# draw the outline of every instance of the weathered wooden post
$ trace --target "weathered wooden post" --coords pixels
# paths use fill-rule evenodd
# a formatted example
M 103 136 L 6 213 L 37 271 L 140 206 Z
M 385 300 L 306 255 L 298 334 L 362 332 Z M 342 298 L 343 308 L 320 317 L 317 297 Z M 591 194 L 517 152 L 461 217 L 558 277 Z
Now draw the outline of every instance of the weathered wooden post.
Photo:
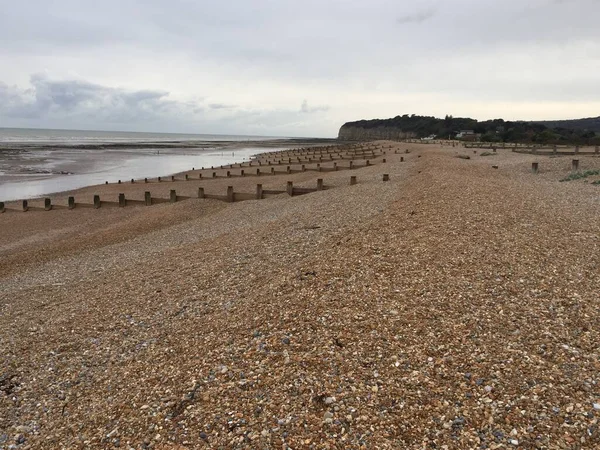
M 532 162 L 532 173 L 537 174 L 539 170 L 539 166 L 538 162 Z
M 321 170 L 321 166 L 319 162 L 317 165 L 317 171 L 321 172 L 322 168 Z
M 170 203 L 175 203 L 177 200 L 176 190 L 172 190 L 174 189 L 170 190 Z
M 304 164 L 302 165 L 301 166 L 301 171 L 304 172 L 306 171 L 306 168 Z
M 70 209 L 71 210 L 75 208 L 75 200 L 74 196 L 70 196 L 69 198 L 68 196 L 68 209 Z
M 274 175 L 275 175 L 275 168 L 273 167 L 271 167 L 271 174 Z
M 51 199 L 49 198 L 45 198 L 44 201 L 44 207 L 45 211 L 50 211 L 52 208 Z
M 198 198 L 203 198 L 201 199 L 205 198 L 204 188 L 203 187 L 199 187 L 198 190 Z
M 400 160 L 400 162 L 404 162 L 404 157 L 401 157 Z
M 124 193 L 120 193 L 118 199 L 119 207 L 124 207 L 126 206 L 126 202 L 125 195 Z
M 233 202 L 234 200 L 234 195 L 233 186 L 228 186 L 227 189 L 227 202 Z
M 263 197 L 263 189 L 262 184 L 257 184 L 256 191 L 256 199 L 262 199 Z
M 579 169 L 579 160 L 577 159 L 573 159 L 572 162 L 572 170 L 574 171 L 578 171 Z
M 162 181 L 160 175 L 157 180 L 159 181 L 157 182 L 161 182 Z
M 118 184 L 121 184 L 121 180 L 118 180 Z
M 185 181 L 189 181 L 189 175 L 187 174 L 185 174 Z
M 171 176 L 171 181 L 174 182 L 175 180 L 175 176 Z
M 152 204 L 151 194 L 149 191 L 145 191 L 144 198 L 145 196 L 145 205 L 147 206 L 151 206 Z
M 245 173 L 243 169 L 240 171 L 240 176 L 243 177 L 245 176 Z
M 197 174 L 199 175 L 199 179 L 202 179 L 202 173 Z
M 93 199 L 94 209 L 97 209 L 101 207 L 101 203 L 100 196 L 98 195 L 94 195 Z
M 318 179 L 317 180 L 317 190 L 319 191 L 323 190 L 323 180 L 324 179 L 320 178 Z
M 0 202 L 0 213 L 4 213 L 5 211 L 5 206 L 4 202 Z
M 231 176 L 231 175 L 230 171 L 227 171 L 226 174 L 227 178 L 230 178 Z
M 355 185 L 357 182 L 357 177 L 355 176 L 351 176 L 350 179 L 350 185 Z
M 349 164 L 349 169 L 353 169 L 353 161 L 350 161 Z
M 386 159 L 384 158 L 382 161 L 382 163 L 386 163 Z
M 144 180 L 145 183 L 148 183 L 148 179 L 146 177 Z
M 385 182 L 389 181 L 389 174 L 383 174 L 383 181 Z
M 287 174 L 291 174 L 291 167 L 289 166 L 287 166 L 286 170 Z
M 133 178 L 131 180 L 131 184 L 135 184 L 133 183 L 135 182 Z
M 286 190 L 288 195 L 291 196 L 293 196 L 293 182 L 288 180 Z
M 22 208 L 23 212 L 27 212 L 28 210 L 28 202 L 27 200 L 23 200 L 22 203 Z
M 216 172 L 212 172 L 212 178 L 216 178 Z
M 334 171 L 337 171 L 338 169 L 337 162 L 334 162 L 333 165 Z
M 260 170 L 258 167 L 256 170 L 256 176 L 260 176 Z

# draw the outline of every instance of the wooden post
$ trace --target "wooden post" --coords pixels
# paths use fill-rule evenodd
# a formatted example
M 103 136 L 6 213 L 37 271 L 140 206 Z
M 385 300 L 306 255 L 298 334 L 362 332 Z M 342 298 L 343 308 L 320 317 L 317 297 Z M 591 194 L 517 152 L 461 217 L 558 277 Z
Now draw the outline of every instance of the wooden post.
M 243 177 L 245 176 L 245 173 L 243 169 L 240 171 L 240 176 Z
M 119 199 L 118 204 L 119 202 L 119 207 L 125 207 L 126 205 L 126 201 L 124 192 L 119 194 Z
M 158 178 L 158 182 L 161 182 L 162 181 L 160 175 Z
M 199 179 L 202 179 L 202 173 L 199 173 Z
M 135 182 L 133 178 L 131 180 L 131 184 L 135 184 L 133 183 Z
M 257 184 L 256 191 L 256 199 L 262 199 L 263 197 L 263 189 L 262 184 Z
M 144 180 L 145 183 L 148 183 L 148 179 L 146 177 Z
M 353 169 L 353 161 L 350 161 L 349 164 L 349 169 Z
M 389 174 L 383 174 L 383 181 L 385 182 L 389 181 Z
M 557 147 L 555 144 L 553 147 L 553 154 L 557 154 Z
M 260 170 L 258 167 L 256 170 L 256 176 L 260 176 Z
M 317 171 L 321 172 L 322 168 L 321 170 L 321 166 L 319 162 L 317 165 Z
M 287 187 L 286 189 L 287 193 L 289 196 L 293 196 L 293 183 L 292 181 L 288 181 L 287 183 Z
M 575 154 L 579 154 L 580 147 L 578 146 L 576 146 L 575 150 Z
M 118 180 L 118 184 L 121 184 L 121 180 Z
M 70 209 L 70 210 L 75 208 L 75 200 L 74 196 L 70 196 L 68 199 L 68 209 Z
M 404 157 L 401 157 L 400 160 L 400 162 L 404 162 Z
M 318 179 L 317 180 L 317 190 L 319 191 L 323 190 L 323 180 L 324 179 L 320 178 Z
M 149 191 L 145 191 L 145 205 L 147 206 L 151 206 L 152 204 L 151 193 Z
M 333 166 L 334 170 L 337 171 L 338 169 L 337 163 L 335 162 L 334 161 Z
M 227 201 L 229 202 L 233 202 L 234 200 L 234 195 L 233 186 L 228 186 L 227 189 Z
M 271 167 L 271 174 L 274 175 L 275 175 L 275 168 Z
M 539 166 L 538 162 L 532 162 L 532 173 L 537 174 L 539 170 Z
M 203 187 L 199 187 L 198 190 L 198 198 L 203 198 L 201 199 L 205 198 L 204 188 Z
M 4 213 L 5 211 L 5 206 L 4 202 L 0 202 L 0 213 Z
M 101 203 L 100 196 L 98 195 L 94 195 L 93 199 L 94 209 L 97 209 L 101 207 Z
M 176 190 L 172 190 L 174 189 L 170 190 L 170 203 L 175 203 L 177 200 Z
M 370 160 L 366 160 L 366 165 L 367 167 L 371 165 Z
M 175 176 L 171 176 L 171 181 L 174 182 L 175 180 Z
M 291 172 L 291 167 L 289 166 L 287 166 L 286 171 L 289 175 Z
M 579 169 L 579 160 L 577 159 L 573 159 L 572 162 L 572 170 L 574 171 L 578 171 Z
M 28 210 L 28 202 L 27 200 L 23 200 L 22 203 L 22 208 L 23 212 L 27 212 Z
M 44 207 L 45 211 L 50 211 L 52 208 L 51 199 L 49 198 L 45 198 L 44 201 Z
M 216 178 L 216 172 L 212 172 L 212 178 Z
M 350 185 L 355 185 L 357 182 L 357 177 L 355 176 L 351 176 L 350 179 Z
M 382 161 L 382 163 L 386 163 L 386 159 L 384 158 Z
M 185 181 L 188 181 L 189 179 L 189 175 L 187 174 L 185 174 Z
M 227 171 L 226 174 L 227 178 L 230 178 L 231 176 L 231 175 L 230 171 Z
M 306 168 L 304 164 L 302 165 L 301 166 L 301 171 L 304 172 L 306 171 Z

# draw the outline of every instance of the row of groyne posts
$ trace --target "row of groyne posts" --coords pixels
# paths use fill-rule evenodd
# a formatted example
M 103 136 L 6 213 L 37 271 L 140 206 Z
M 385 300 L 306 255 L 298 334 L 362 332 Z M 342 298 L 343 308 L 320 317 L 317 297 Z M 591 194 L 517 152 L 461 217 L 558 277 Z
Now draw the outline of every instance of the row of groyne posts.
M 575 172 L 579 171 L 579 160 L 577 159 L 573 159 L 571 163 L 571 169 L 574 173 Z M 540 168 L 539 163 L 540 162 L 532 162 L 531 165 L 531 172 L 535 174 L 539 173 Z
M 551 146 L 537 145 L 511 144 L 503 143 L 478 143 L 466 144 L 465 142 L 465 148 L 491 149 L 495 152 L 499 148 L 509 148 L 514 152 L 532 154 L 567 155 L 575 155 L 579 154 L 586 155 L 600 155 L 600 146 L 594 146 L 593 151 L 582 151 L 581 146 L 561 146 L 555 145 Z
M 209 177 L 205 177 L 199 172 L 197 178 L 193 178 L 188 174 L 184 174 L 184 180 L 174 176 L 169 177 L 171 181 L 202 181 L 236 177 L 259 176 L 266 175 L 261 170 L 261 166 L 287 165 L 285 171 L 277 171 L 272 166 L 268 174 L 272 175 L 301 173 L 306 171 L 327 172 L 336 172 L 342 170 L 353 170 L 374 165 L 374 160 L 387 154 L 386 150 L 373 147 L 366 144 L 356 144 L 347 146 L 312 147 L 259 154 L 250 162 L 219 166 L 220 170 L 239 168 L 240 172 L 235 174 L 228 170 L 225 175 L 218 175 L 214 170 Z M 197 197 L 177 195 L 176 189 L 171 189 L 169 199 L 153 197 L 150 191 L 144 191 L 144 200 L 127 199 L 124 193 L 118 194 L 118 201 L 101 200 L 100 195 L 94 195 L 92 204 L 76 202 L 74 196 L 68 196 L 67 206 L 52 204 L 51 198 L 44 198 L 44 207 L 30 206 L 28 200 L 20 200 L 20 208 L 7 208 L 4 202 L 0 202 L 0 214 L 9 211 L 21 211 L 26 212 L 32 210 L 49 211 L 55 209 L 66 209 L 71 210 L 77 207 L 98 209 L 104 206 L 124 207 L 130 205 L 142 205 L 149 206 L 162 203 L 173 203 L 191 198 L 212 199 L 228 202 L 234 202 L 266 198 L 270 196 L 286 193 L 291 196 L 303 195 L 327 189 L 322 178 L 317 178 L 316 188 L 294 187 L 292 181 L 288 181 L 285 190 L 275 190 L 263 189 L 263 184 L 257 184 L 255 193 L 234 192 L 234 186 L 228 186 L 225 195 L 207 194 L 204 187 L 197 187 Z M 143 183 L 164 182 L 162 176 L 155 179 L 144 178 Z M 357 185 L 357 176 L 350 176 L 350 185 Z M 259 166 L 254 173 L 248 173 L 245 168 Z M 321 166 L 322 161 L 332 162 L 332 166 Z M 383 181 L 389 181 L 389 174 L 383 174 Z M 337 164 L 341 160 L 348 160 L 348 165 Z M 305 166 L 312 163 L 317 164 L 314 168 Z M 386 158 L 382 158 L 379 163 L 387 163 Z M 299 169 L 293 169 L 292 165 L 301 165 Z M 139 182 L 131 178 L 131 184 Z M 117 184 L 123 184 L 120 179 Z M 203 166 L 201 170 L 207 170 Z M 211 166 L 211 170 L 217 169 Z

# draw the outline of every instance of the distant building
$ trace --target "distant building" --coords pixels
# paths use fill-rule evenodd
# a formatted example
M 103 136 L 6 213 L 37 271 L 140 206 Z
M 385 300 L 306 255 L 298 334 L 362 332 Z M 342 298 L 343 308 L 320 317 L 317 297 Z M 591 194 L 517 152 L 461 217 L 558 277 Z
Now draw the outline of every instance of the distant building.
M 476 133 L 472 130 L 462 130 L 458 132 L 456 136 L 457 139 L 461 139 L 467 137 L 476 135 L 474 134 Z
M 432 135 L 422 138 L 421 139 L 421 140 L 428 141 L 436 139 L 436 135 L 432 134 Z

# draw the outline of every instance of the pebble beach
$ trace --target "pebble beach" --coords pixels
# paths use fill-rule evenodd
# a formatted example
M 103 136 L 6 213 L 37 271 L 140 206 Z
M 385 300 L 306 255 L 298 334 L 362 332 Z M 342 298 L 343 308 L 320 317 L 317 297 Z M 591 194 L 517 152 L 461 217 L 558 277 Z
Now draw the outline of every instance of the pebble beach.
M 298 187 L 312 187 L 322 177 L 328 189 L 300 196 L 277 195 L 266 199 L 231 203 L 197 198 L 145 207 L 8 212 L 0 215 L 0 449 L 329 449 L 600 449 L 600 184 L 600 174 L 568 181 L 572 158 L 521 154 L 505 149 L 484 157 L 482 150 L 380 141 L 372 145 L 387 149 L 386 161 L 351 171 L 284 174 L 269 177 L 182 181 L 152 185 L 153 193 L 168 198 L 170 189 L 192 198 L 199 185 L 220 194 L 232 183 L 238 191 L 252 192 L 258 181 L 267 189 L 284 189 L 290 179 Z M 107 184 L 51 195 L 53 203 L 65 203 L 69 194 L 90 200 L 94 194 L 144 199 L 144 184 Z M 599 171 L 600 157 L 580 156 L 580 171 Z M 532 162 L 539 162 L 539 174 L 531 173 Z M 357 176 L 357 185 L 349 185 L 350 174 Z

